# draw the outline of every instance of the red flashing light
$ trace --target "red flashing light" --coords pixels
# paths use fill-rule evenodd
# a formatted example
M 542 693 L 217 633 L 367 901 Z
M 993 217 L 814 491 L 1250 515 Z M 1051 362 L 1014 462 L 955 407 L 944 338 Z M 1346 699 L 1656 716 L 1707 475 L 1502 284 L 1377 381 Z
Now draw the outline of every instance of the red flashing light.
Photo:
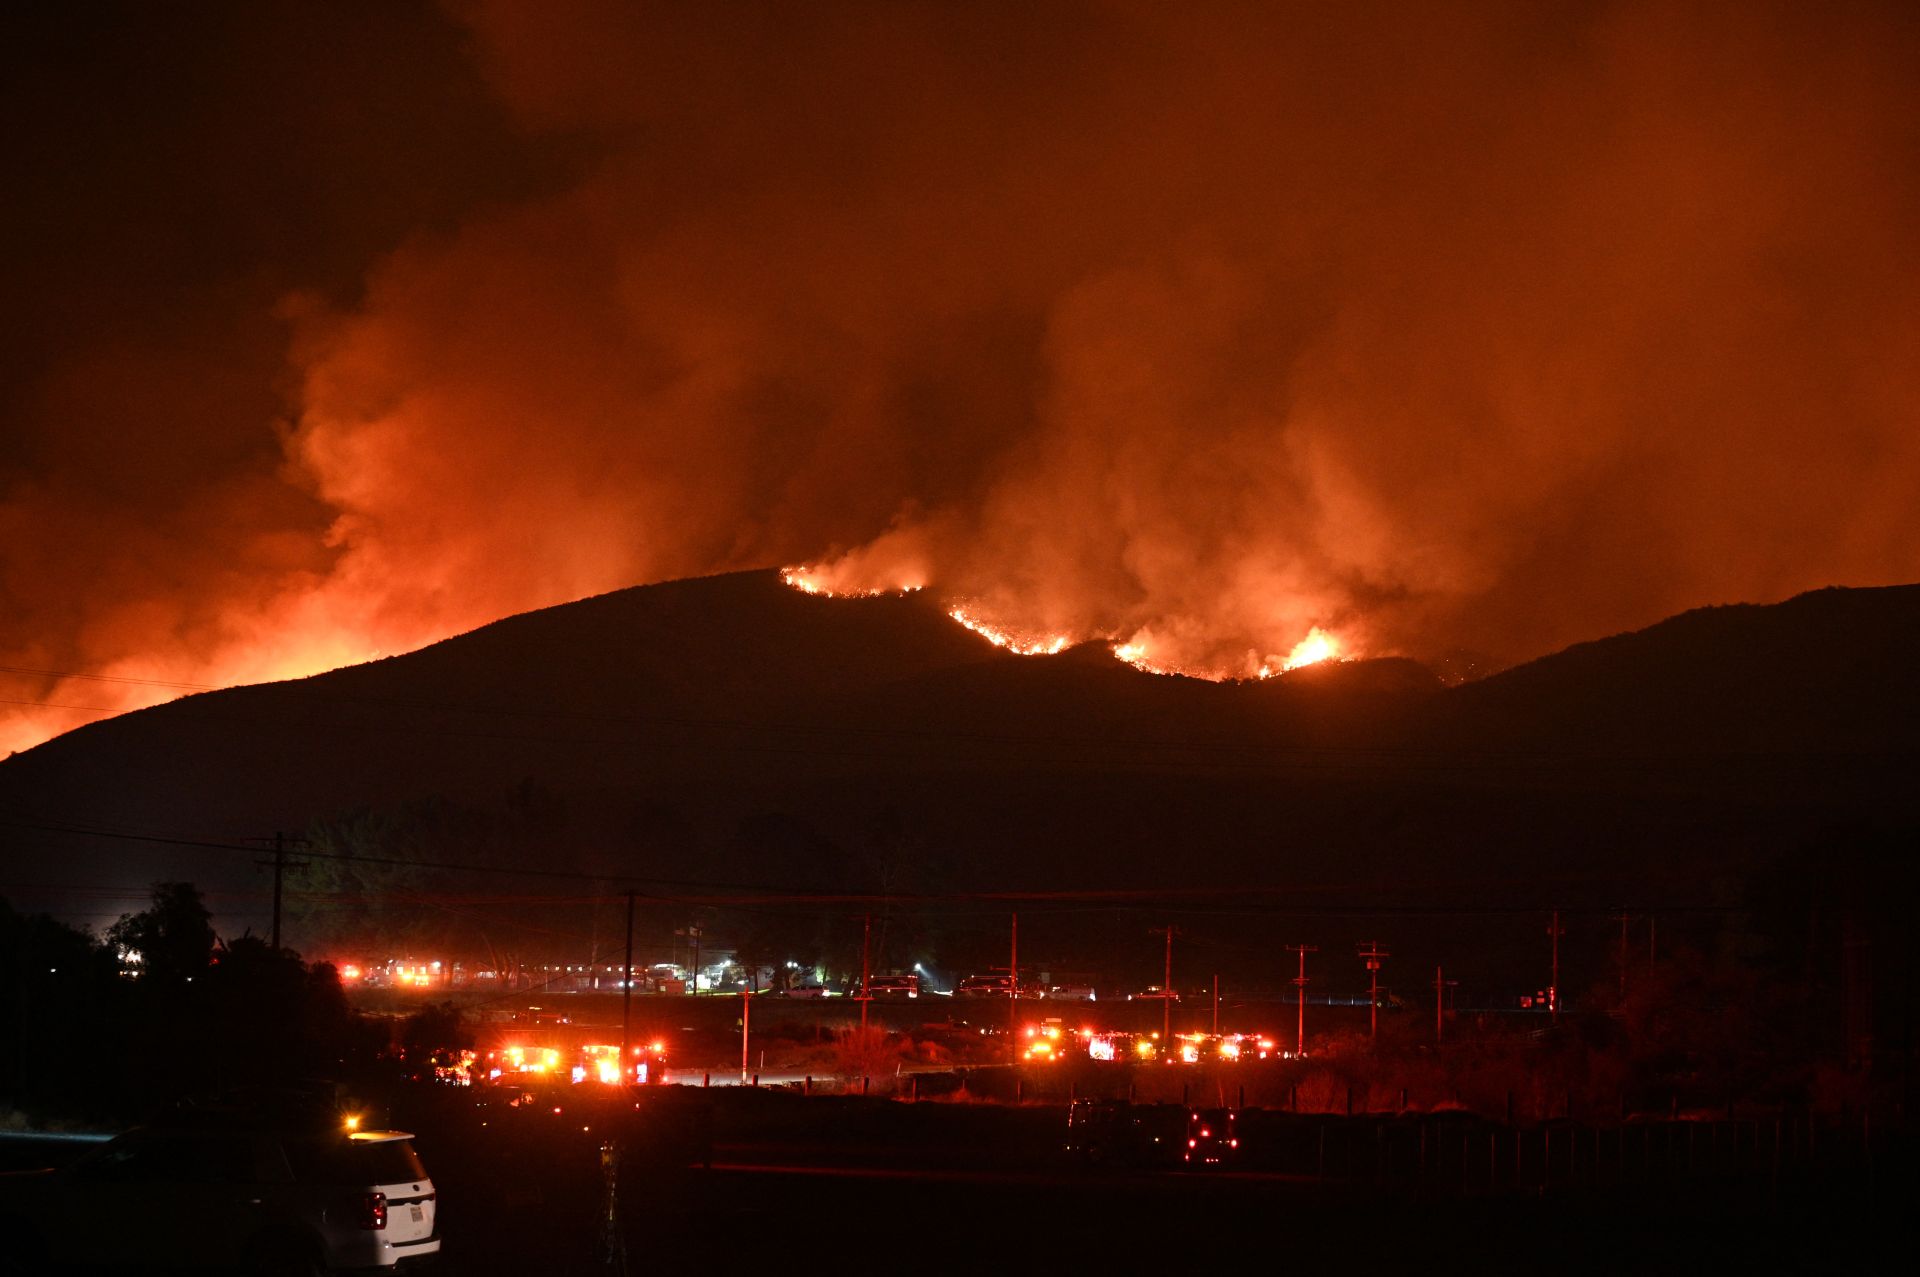
M 387 1223 L 387 1199 L 383 1192 L 373 1192 L 360 1195 L 358 1202 L 359 1207 L 358 1224 L 362 1230 L 371 1231 L 385 1230 Z

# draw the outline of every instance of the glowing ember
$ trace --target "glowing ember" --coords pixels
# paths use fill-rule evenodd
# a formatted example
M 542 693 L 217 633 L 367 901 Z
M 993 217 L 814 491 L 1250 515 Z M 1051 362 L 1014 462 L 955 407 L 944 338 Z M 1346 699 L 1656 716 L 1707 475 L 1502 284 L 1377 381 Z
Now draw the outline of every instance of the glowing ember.
M 1307 636 L 1295 646 L 1280 667 L 1283 672 L 1337 657 L 1341 649 L 1339 641 L 1316 625 L 1311 628 Z
M 953 608 L 947 614 L 962 626 L 992 643 L 1019 655 L 1054 655 L 1066 649 L 1071 643 L 1067 637 L 1058 635 L 1032 640 L 1020 639 L 1010 632 L 981 621 L 960 608 Z
M 922 589 L 921 583 L 904 584 L 890 587 L 859 587 L 830 581 L 825 573 L 810 566 L 802 565 L 782 569 L 781 576 L 784 584 L 808 594 L 831 598 L 865 598 L 912 593 Z

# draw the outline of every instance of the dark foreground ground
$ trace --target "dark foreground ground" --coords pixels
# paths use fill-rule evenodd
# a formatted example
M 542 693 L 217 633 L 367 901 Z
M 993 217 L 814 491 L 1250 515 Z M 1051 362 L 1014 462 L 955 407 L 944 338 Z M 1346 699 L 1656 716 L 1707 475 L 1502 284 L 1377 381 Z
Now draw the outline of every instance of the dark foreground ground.
M 745 1090 L 706 1093 L 673 1088 L 650 1095 L 639 1112 L 567 1101 L 513 1106 L 476 1102 L 476 1092 L 425 1090 L 398 1098 L 384 1119 L 413 1130 L 440 1194 L 444 1273 L 468 1275 L 682 1272 L 999 1271 L 1003 1272 L 1263 1269 L 1368 1272 L 1829 1272 L 1854 1264 L 1904 1268 L 1913 1261 L 1911 1145 L 1897 1138 L 1816 1146 L 1688 1124 L 1602 1129 L 1513 1129 L 1466 1119 L 1329 1118 L 1249 1113 L 1244 1161 L 1235 1170 L 1195 1173 L 1083 1165 L 1063 1153 L 1064 1111 L 1055 1106 L 911 1103 Z M 71 1160 L 86 1144 L 0 1141 L 7 1167 Z M 622 1150 L 610 1195 L 601 1147 L 611 1132 Z

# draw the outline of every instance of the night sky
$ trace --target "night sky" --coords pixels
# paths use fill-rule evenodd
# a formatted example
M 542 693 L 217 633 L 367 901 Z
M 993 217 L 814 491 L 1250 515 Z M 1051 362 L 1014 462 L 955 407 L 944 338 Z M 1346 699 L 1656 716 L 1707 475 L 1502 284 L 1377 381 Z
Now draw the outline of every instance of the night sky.
M 1134 644 L 1160 667 L 1244 677 L 1322 627 L 1358 656 L 1476 650 L 1510 662 L 1702 604 L 1920 578 L 1920 75 L 1920 10 L 1907 3 L 1312 5 L 381 3 L 18 5 L 0 17 L 7 261 L 0 394 L 0 753 L 178 688 L 292 676 L 415 647 L 501 616 L 628 585 L 753 566 L 808 564 L 841 589 L 925 585 L 1006 629 Z

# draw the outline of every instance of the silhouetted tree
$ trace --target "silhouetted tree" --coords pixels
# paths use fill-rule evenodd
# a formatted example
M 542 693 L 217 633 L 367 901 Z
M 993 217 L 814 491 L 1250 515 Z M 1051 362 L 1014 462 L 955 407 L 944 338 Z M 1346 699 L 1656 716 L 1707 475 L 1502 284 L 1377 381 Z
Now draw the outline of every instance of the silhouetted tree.
M 434 1065 L 452 1066 L 457 1063 L 461 1051 L 473 1048 L 474 1039 L 473 1031 L 458 1009 L 449 1002 L 424 1008 L 405 1018 L 399 1027 L 399 1043 L 410 1068 L 430 1072 Z
M 109 930 L 108 939 L 131 959 L 137 953 L 141 979 L 160 985 L 179 985 L 204 972 L 210 966 L 216 938 L 208 913 L 196 888 L 187 883 L 164 882 L 153 885 L 150 908 L 140 913 L 125 915 Z

